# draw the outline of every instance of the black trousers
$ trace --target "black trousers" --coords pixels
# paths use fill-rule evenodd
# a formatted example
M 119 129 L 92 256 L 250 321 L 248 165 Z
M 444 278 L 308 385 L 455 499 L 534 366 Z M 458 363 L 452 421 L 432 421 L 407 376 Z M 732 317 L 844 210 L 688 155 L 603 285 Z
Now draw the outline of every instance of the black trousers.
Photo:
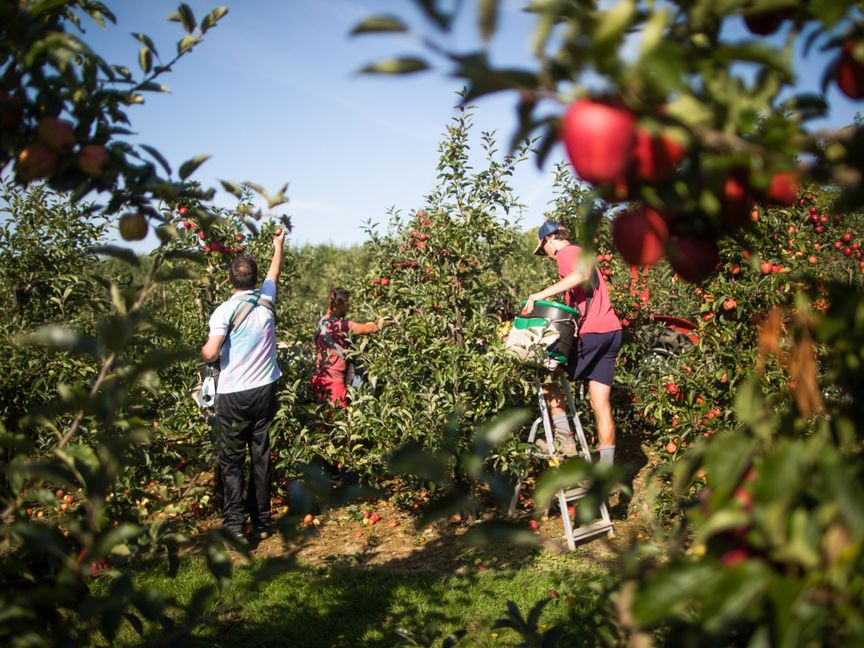
M 269 429 L 277 409 L 277 381 L 268 385 L 239 392 L 218 395 L 215 408 L 219 432 L 219 442 L 218 465 L 224 485 L 223 516 L 223 525 L 237 534 L 241 534 L 247 514 L 255 530 L 264 530 L 270 523 L 270 486 L 271 478 Z M 250 479 L 245 504 L 243 496 L 245 481 L 245 460 L 247 446 L 251 457 Z

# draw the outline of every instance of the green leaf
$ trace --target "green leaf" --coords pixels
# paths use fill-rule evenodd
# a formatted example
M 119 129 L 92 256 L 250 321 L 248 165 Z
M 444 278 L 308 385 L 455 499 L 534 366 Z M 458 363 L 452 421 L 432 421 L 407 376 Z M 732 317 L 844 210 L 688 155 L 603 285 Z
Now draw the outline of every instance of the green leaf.
M 589 478 L 591 474 L 589 464 L 580 458 L 565 462 L 559 467 L 546 470 L 537 480 L 534 493 L 536 510 L 543 510 L 547 507 L 559 490 L 574 487 L 581 481 Z
M 484 42 L 488 42 L 494 34 L 497 27 L 499 7 L 499 0 L 479 0 L 478 5 L 478 22 L 480 34 Z
M 154 43 L 150 37 L 145 34 L 141 33 L 133 33 L 132 35 L 140 42 L 149 50 L 155 55 L 158 56 L 158 52 L 157 51 Z
M 350 33 L 351 36 L 370 33 L 391 33 L 408 32 L 407 26 L 398 18 L 391 16 L 382 15 L 368 18 L 355 26 Z
M 206 33 L 211 28 L 217 24 L 228 12 L 228 7 L 217 7 L 208 13 L 202 21 L 201 24 L 201 29 L 202 33 Z
M 188 160 L 181 165 L 178 173 L 181 179 L 185 180 L 201 166 L 205 162 L 212 156 L 209 155 L 199 155 L 189 160 Z
M 66 351 L 91 356 L 95 358 L 100 358 L 103 350 L 97 339 L 66 327 L 54 325 L 46 325 L 29 334 L 25 334 L 14 338 L 17 343 L 39 345 L 57 351 Z
M 593 38 L 595 46 L 604 46 L 619 38 L 622 34 L 629 26 L 632 21 L 635 14 L 636 4 L 634 0 L 619 0 L 611 9 L 601 14 L 597 29 L 594 33 Z
M 129 264 L 136 267 L 140 267 L 140 260 L 137 254 L 129 248 L 111 245 L 106 245 L 92 248 L 88 252 L 98 255 L 108 256 Z
M 116 546 L 138 537 L 145 531 L 144 528 L 137 525 L 124 523 L 116 528 L 111 529 L 97 538 L 90 552 L 91 558 L 100 558 L 106 555 L 113 550 Z
M 186 3 L 182 3 L 178 6 L 178 10 L 168 16 L 168 20 L 181 23 L 184 29 L 191 34 L 195 29 L 197 25 L 194 15 L 190 7 Z
M 243 195 L 243 191 L 242 187 L 238 182 L 233 181 L 219 180 L 224 189 L 239 199 L 242 199 Z
M 663 36 L 669 21 L 669 11 L 667 8 L 658 9 L 652 13 L 642 32 L 642 40 L 640 52 L 640 57 L 644 58 L 652 53 L 655 49 L 662 41 Z
M 361 73 L 374 74 L 410 74 L 420 72 L 429 69 L 429 65 L 422 59 L 414 57 L 403 57 L 401 58 L 394 58 L 384 59 L 366 66 L 358 71 Z
M 177 51 L 178 55 L 184 54 L 190 50 L 196 45 L 201 42 L 200 36 L 194 35 L 186 35 L 178 42 L 177 47 Z
M 153 147 L 149 145 L 143 144 L 139 144 L 140 148 L 147 152 L 150 155 L 161 165 L 166 174 L 171 175 L 172 171 L 170 166 L 167 161 L 164 157 L 158 150 Z
M 147 74 L 151 71 L 152 67 L 152 54 L 151 50 L 146 47 L 142 47 L 139 51 L 139 64 L 143 72 Z

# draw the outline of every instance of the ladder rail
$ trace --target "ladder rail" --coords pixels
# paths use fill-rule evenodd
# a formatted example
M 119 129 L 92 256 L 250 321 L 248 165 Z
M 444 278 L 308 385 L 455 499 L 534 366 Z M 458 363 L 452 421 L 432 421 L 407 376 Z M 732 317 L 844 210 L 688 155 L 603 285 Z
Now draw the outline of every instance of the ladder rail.
M 614 536 L 614 529 L 605 500 L 600 503 L 600 520 L 575 528 L 569 512 L 569 503 L 579 500 L 587 494 L 587 489 L 578 486 L 574 488 L 558 490 L 557 496 L 568 547 L 571 551 L 575 549 L 575 542 L 605 532 L 610 538 Z M 539 427 L 542 422 L 549 459 L 557 459 L 557 454 L 554 443 L 554 431 L 551 420 L 551 415 L 544 392 L 544 384 L 538 379 L 536 383 L 539 409 L 541 415 L 533 423 L 527 441 L 532 444 L 535 442 Z M 569 417 L 573 423 L 583 459 L 593 464 L 590 448 L 576 408 L 573 393 L 566 376 L 562 374 L 558 379 L 565 393 Z M 508 512 L 509 517 L 514 515 L 522 485 L 522 477 L 517 482 Z

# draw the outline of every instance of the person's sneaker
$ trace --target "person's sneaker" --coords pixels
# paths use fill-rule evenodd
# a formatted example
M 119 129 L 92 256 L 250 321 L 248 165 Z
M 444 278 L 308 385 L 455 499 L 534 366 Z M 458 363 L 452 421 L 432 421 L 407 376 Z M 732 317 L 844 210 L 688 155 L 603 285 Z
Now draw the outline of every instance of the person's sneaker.
M 271 532 L 269 528 L 265 528 L 261 529 L 257 529 L 252 531 L 251 535 L 251 539 L 255 544 L 259 543 L 264 540 L 265 540 L 271 536 Z

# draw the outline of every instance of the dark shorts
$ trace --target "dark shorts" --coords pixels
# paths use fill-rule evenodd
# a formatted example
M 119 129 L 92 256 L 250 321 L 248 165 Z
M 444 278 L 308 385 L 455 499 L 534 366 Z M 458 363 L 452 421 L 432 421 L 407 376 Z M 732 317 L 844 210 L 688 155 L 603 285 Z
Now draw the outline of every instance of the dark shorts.
M 590 333 L 579 335 L 570 354 L 566 369 L 570 379 L 596 381 L 609 386 L 612 385 L 616 358 L 622 344 L 622 330 L 603 333 Z

